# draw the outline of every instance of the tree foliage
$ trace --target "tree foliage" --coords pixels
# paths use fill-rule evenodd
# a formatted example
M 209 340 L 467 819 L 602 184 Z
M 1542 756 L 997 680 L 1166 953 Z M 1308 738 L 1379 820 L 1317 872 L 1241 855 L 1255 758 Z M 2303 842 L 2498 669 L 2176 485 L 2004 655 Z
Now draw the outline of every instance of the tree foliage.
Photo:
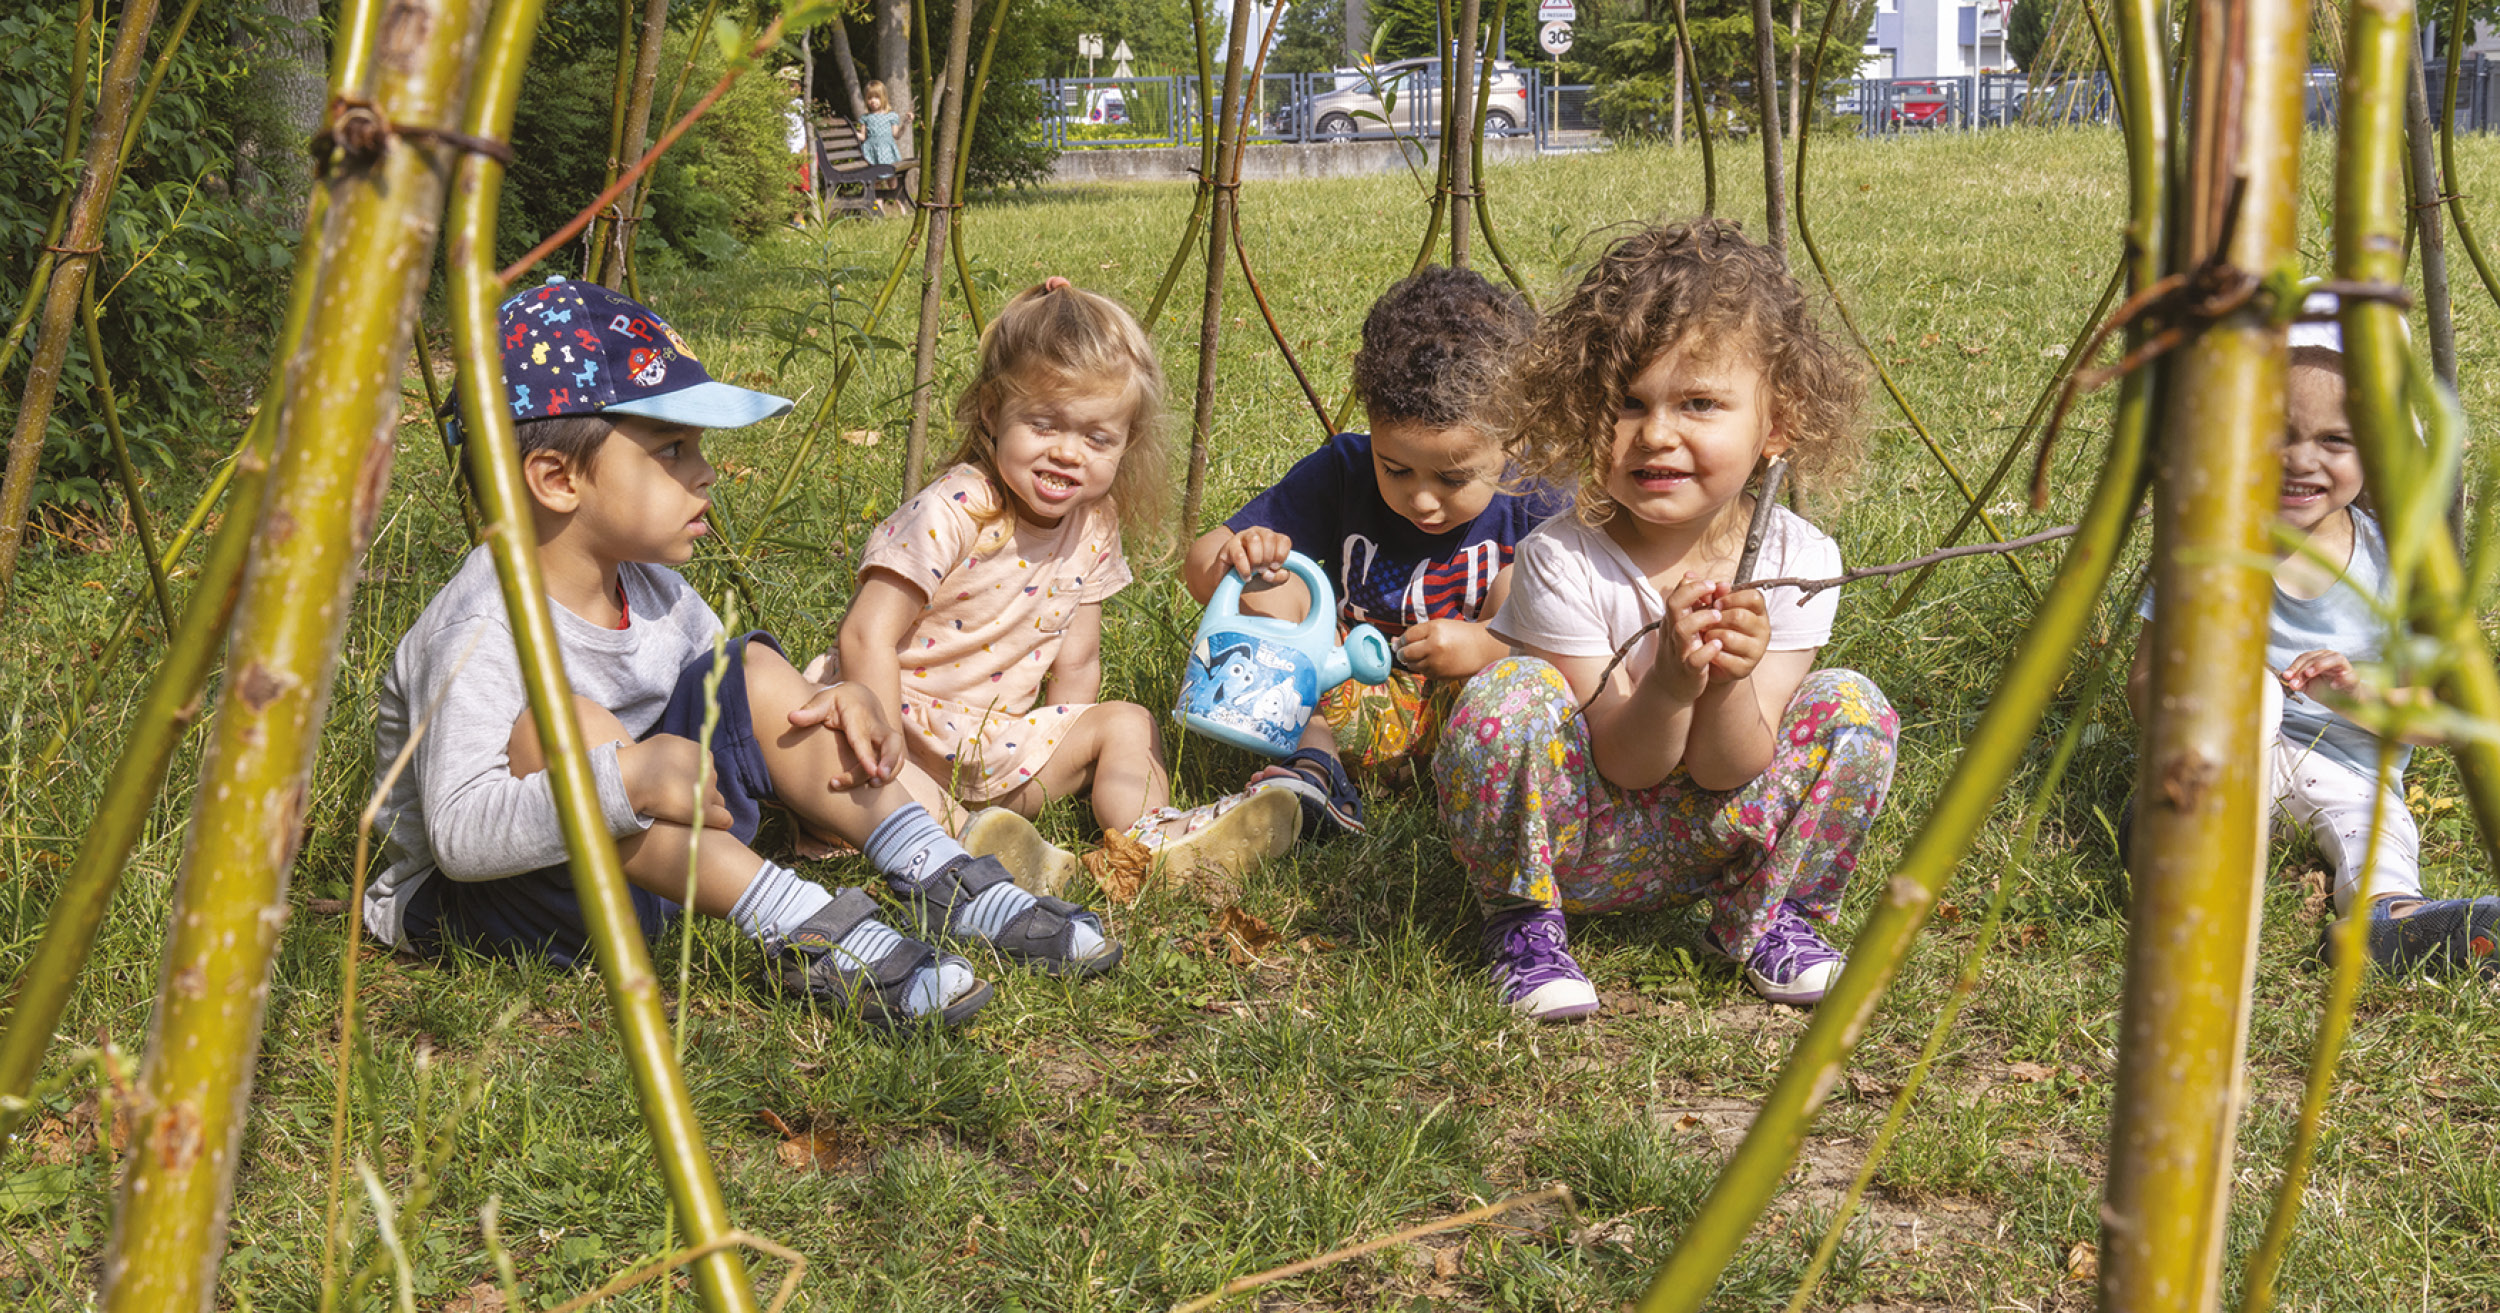
M 272 111 L 251 101 L 254 68 L 248 55 L 265 19 L 250 0 L 208 0 L 195 20 L 136 142 L 114 195 L 96 280 L 107 366 L 119 395 L 123 425 L 141 465 L 169 470 L 200 462 L 229 442 L 221 422 L 231 386 L 256 377 L 292 262 L 293 232 L 277 227 L 236 185 L 236 126 L 261 123 Z M 63 150 L 76 0 L 19 0 L 0 13 L 0 319 L 14 319 L 37 264 L 56 200 L 76 182 L 81 141 Z M 83 342 L 72 349 L 47 436 L 37 503 L 102 511 L 111 479 L 106 440 Z M 0 382 L 0 423 L 12 416 L 23 379 L 24 354 Z M 96 89 L 92 56 L 85 94 L 91 123 Z M 90 55 L 110 42 L 90 32 Z
M 2027 71 L 2031 69 L 2035 58 L 2046 42 L 2055 0 L 2016 0 L 2007 21 L 2005 37 L 2007 54 L 2016 67 Z
M 1591 104 L 1608 134 L 1620 139 L 1661 138 L 1669 133 L 1674 103 L 1675 22 L 1672 0 L 1647 0 L 1640 10 L 1586 16 L 1571 56 L 1562 61 L 1564 78 L 1592 84 Z M 1686 8 L 1695 65 L 1704 98 L 1711 104 L 1714 131 L 1741 124 L 1750 130 L 1758 117 L 1753 87 L 1756 53 L 1750 0 L 1688 0 Z M 1856 52 L 1863 47 L 1870 11 L 1851 5 L 1833 34 L 1820 92 L 1856 77 Z M 1804 45 L 1804 65 L 1810 68 L 1827 4 L 1849 0 L 1808 0 L 1801 34 L 1780 23 L 1774 39 L 1780 68 L 1787 69 L 1791 53 Z
M 1268 67 L 1271 72 L 1288 73 L 1327 72 L 1341 64 L 1345 45 L 1345 14 L 1343 0 L 1309 0 L 1287 9 L 1279 27 L 1278 38 L 1268 57 Z

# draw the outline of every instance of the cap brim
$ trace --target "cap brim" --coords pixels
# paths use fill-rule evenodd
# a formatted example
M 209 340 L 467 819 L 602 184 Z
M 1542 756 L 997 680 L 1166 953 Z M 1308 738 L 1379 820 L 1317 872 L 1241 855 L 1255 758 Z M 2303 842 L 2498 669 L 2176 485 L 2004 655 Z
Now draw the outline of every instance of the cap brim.
M 787 413 L 795 405 L 791 399 L 719 382 L 714 380 L 662 394 L 609 404 L 600 413 L 635 415 L 666 422 L 704 428 L 734 429 Z

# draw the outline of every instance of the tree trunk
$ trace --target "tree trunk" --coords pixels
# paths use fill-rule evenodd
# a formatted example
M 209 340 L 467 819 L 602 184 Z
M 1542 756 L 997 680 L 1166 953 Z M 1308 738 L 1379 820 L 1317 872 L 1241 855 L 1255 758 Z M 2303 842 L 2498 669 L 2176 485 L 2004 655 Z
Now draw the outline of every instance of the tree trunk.
M 1770 0 L 1752 0 L 1756 57 L 1755 77 L 1766 192 L 1765 242 L 1785 263 L 1787 234 L 1786 201 L 1774 36 L 1775 26 Z
M 1678 148 L 1683 144 L 1685 115 L 1687 100 L 1685 85 L 1685 46 L 1680 36 L 1674 44 L 1672 83 L 1673 91 L 1671 119 L 1671 144 Z
M 1802 65 L 1803 43 L 1801 39 L 1804 16 L 1804 0 L 1792 0 L 1790 30 L 1793 43 L 1789 68 L 1789 88 L 1787 104 L 1788 124 L 1791 135 L 1791 150 L 1795 149 L 1795 142 L 1804 132 L 1802 117 Z M 1840 0 L 1826 0 L 1827 5 Z
M 963 122 L 964 95 L 960 91 L 968 76 L 970 30 L 975 0 L 956 0 L 949 31 L 944 91 L 932 93 L 939 107 L 930 164 L 923 185 L 929 196 L 929 232 L 923 267 L 921 307 L 915 353 L 912 420 L 906 448 L 903 496 L 920 488 L 926 470 L 926 440 L 935 383 L 935 348 L 942 320 L 942 274 L 951 228 L 954 164 L 969 126 Z
M 884 83 L 889 109 L 907 119 L 916 113 L 911 72 L 912 0 L 876 0 L 873 32 L 875 77 Z
M 837 12 L 828 19 L 832 32 L 831 47 L 844 90 L 849 111 L 855 124 L 864 119 L 869 111 L 865 103 L 862 82 L 858 74 L 851 48 L 849 36 L 840 16 Z
M 2262 754 L 2267 619 L 2274 595 L 2266 539 L 2278 490 L 2288 350 L 2262 296 L 2210 325 L 2163 361 L 2153 384 L 2160 421 L 2153 557 L 2159 608 L 2144 639 L 2151 666 L 2130 867 L 2134 877 L 2101 1247 L 2101 1307 L 2137 1313 L 2204 1313 L 2219 1302 L 2236 1130 L 2247 1097 L 2244 1061 L 2264 865 L 2268 763 Z M 2165 266 L 2181 274 L 2213 257 L 2240 271 L 2275 270 L 2296 257 L 2308 0 L 2248 0 L 2228 22 L 2198 22 L 2189 63 L 2188 130 Z M 2122 42 L 2139 47 L 2156 23 L 2140 0 L 2121 18 Z M 2136 49 L 2127 57 L 2136 78 L 2158 60 Z
M 274 957 L 287 915 L 286 880 L 303 834 L 304 809 L 359 564 L 387 492 L 400 398 L 397 387 L 372 384 L 401 377 L 424 290 L 453 150 L 386 136 L 373 160 L 342 159 L 330 174 L 320 263 L 327 281 L 283 386 L 263 403 L 278 412 L 274 468 L 238 603 L 223 699 L 200 769 L 198 800 L 166 938 L 160 985 L 109 1246 L 101 1268 L 101 1306 L 116 1313 L 207 1310 L 214 1298 Z M 369 94 L 388 121 L 429 125 L 457 122 L 484 7 L 483 0 L 396 0 L 373 57 L 378 81 Z
M 267 29 L 259 38 L 244 37 L 243 50 L 250 62 L 247 99 L 270 112 L 245 118 L 236 145 L 236 171 L 242 188 L 270 210 L 284 227 L 300 227 L 311 182 L 307 144 L 320 129 L 327 102 L 326 53 L 322 44 L 317 0 L 258 0 Z
M 115 45 L 100 82 L 97 116 L 89 128 L 82 172 L 59 245 L 69 251 L 54 270 L 9 445 L 5 478 L 0 480 L 0 605 L 4 605 L 16 571 L 35 479 L 84 286 L 100 256 L 111 197 L 121 175 L 121 145 L 132 114 L 146 41 L 156 19 L 157 0 L 126 0 Z
M 1443 149 L 1451 153 L 1451 266 L 1462 269 L 1469 267 L 1471 195 L 1475 185 L 1471 145 L 1479 127 L 1475 96 L 1477 88 L 1475 45 L 1481 24 L 1481 0 L 1461 0 L 1454 42 L 1461 57 L 1452 62 L 1453 72 L 1444 90 L 1445 98 L 1455 94 L 1455 103 L 1443 141 Z
M 1191 447 L 1187 466 L 1183 507 L 1178 540 L 1185 545 L 1196 535 L 1202 506 L 1208 450 L 1211 432 L 1222 303 L 1233 211 L 1237 203 L 1237 190 L 1220 186 L 1212 196 L 1193 415 Z M 1216 178 L 1236 177 L 1241 143 L 1236 127 L 1241 118 L 1233 111 L 1242 94 L 1249 39 L 1250 5 L 1236 3 L 1231 12 L 1218 132 Z
M 629 167 L 641 158 L 647 148 L 658 69 L 666 30 L 669 0 L 647 0 L 638 46 L 623 149 L 619 158 Z M 639 216 L 630 209 L 616 226 L 615 249 L 603 257 L 600 282 L 612 289 L 625 289 Z M 709 40 L 709 34 L 696 34 L 695 41 Z M 641 194 L 639 188 L 628 192 L 628 198 Z

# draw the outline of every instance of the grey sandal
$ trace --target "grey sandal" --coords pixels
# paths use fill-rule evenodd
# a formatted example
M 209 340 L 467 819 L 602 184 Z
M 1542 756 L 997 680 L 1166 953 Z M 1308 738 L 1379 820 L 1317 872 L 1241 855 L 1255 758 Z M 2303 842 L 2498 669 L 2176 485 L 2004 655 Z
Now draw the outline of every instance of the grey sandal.
M 1054 896 L 1034 894 L 1035 903 L 1007 923 L 994 938 L 982 939 L 1011 961 L 1054 975 L 1082 978 L 1102 974 L 1118 964 L 1125 950 L 1107 934 L 1097 914 Z M 978 938 L 956 928 L 959 911 L 997 883 L 1013 883 L 1013 876 L 995 856 L 967 857 L 955 859 L 914 886 L 897 882 L 896 889 L 909 900 L 924 935 Z M 1102 941 L 1089 957 L 1075 957 L 1073 927 L 1083 923 Z
M 787 936 L 765 941 L 767 986 L 834 1010 L 851 1012 L 871 1026 L 889 1028 L 931 1020 L 952 1028 L 965 1022 L 991 999 L 992 985 L 976 978 L 972 987 L 933 1013 L 914 1014 L 904 1009 L 905 994 L 916 971 L 953 961 L 971 969 L 968 961 L 897 933 L 896 943 L 875 961 L 862 961 L 838 947 L 860 925 L 878 919 L 879 907 L 859 888 L 844 888 L 808 922 Z

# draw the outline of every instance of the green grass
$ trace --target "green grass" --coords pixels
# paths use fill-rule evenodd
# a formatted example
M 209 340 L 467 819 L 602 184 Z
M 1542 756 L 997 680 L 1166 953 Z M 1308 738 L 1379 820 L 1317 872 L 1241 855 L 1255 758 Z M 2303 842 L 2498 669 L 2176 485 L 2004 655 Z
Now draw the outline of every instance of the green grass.
M 751 950 L 715 926 L 699 937 L 685 1017 L 688 1075 L 738 1223 L 808 1255 L 808 1309 L 1160 1309 L 1238 1276 L 1555 1180 L 1571 1185 L 1586 1211 L 1437 1237 L 1313 1273 L 1261 1295 L 1258 1308 L 1614 1308 L 1635 1297 L 1731 1148 L 1803 1019 L 1753 1001 L 1683 913 L 1586 922 L 1576 941 L 1611 1009 L 1591 1025 L 1538 1030 L 1492 1004 L 1459 876 L 1423 797 L 1376 794 L 1370 835 L 1271 865 L 1244 883 L 1241 905 L 1282 932 L 1282 947 L 1246 968 L 1205 947 L 1211 909 L 1165 893 L 1113 914 L 1128 965 L 1082 988 L 1016 975 L 964 1036 L 890 1041 L 758 999 Z M 1973 915 L 1936 923 L 1911 961 L 1774 1211 L 1730 1269 L 1719 1306 L 1776 1309 L 1797 1278 L 1946 994 L 1994 881 L 2015 881 L 2007 933 L 1817 1306 L 2082 1309 L 2090 1283 L 2066 1279 L 2070 1248 L 2095 1239 L 2123 950 L 2125 891 L 2105 830 L 2129 790 L 2131 724 L 2104 705 L 2034 857 L 2009 870 L 2016 808 L 2003 807 L 1947 898 Z M 422 1139 L 454 1135 L 439 1205 L 408 1235 L 420 1307 L 441 1308 L 493 1273 L 478 1214 L 491 1196 L 532 1300 L 550 1304 L 670 1245 L 667 1215 L 595 979 L 479 963 L 415 966 L 367 948 L 356 1142 L 396 1192 Z M 1815 224 L 1865 324 L 1934 429 L 1975 477 L 2006 440 L 2115 259 L 2122 194 L 2113 136 L 2012 131 L 1814 148 Z M 2289 1308 L 2500 1307 L 2500 1084 L 2490 1042 L 2500 1003 L 2477 985 L 2370 982 L 2283 1285 Z M 411 414 L 396 486 L 356 600 L 272 1001 L 224 1279 L 232 1308 L 307 1309 L 317 1282 L 343 916 L 358 809 L 371 787 L 371 703 L 394 641 L 464 548 L 429 426 Z M 130 662 L 57 766 L 32 766 L 119 607 L 145 584 L 126 541 L 37 555 L 0 645 L 0 972 L 23 963 L 142 685 Z M 1949 767 L 2028 611 L 2001 564 L 1957 563 L 1898 621 L 1882 587 L 1852 588 L 1826 661 L 1871 673 L 1903 711 L 1902 769 L 1841 933 L 1862 914 Z M 1245 227 L 1275 309 L 1333 403 L 1367 302 L 1412 261 L 1422 207 L 1403 175 L 1246 188 Z M 871 292 L 903 227 L 889 220 L 776 239 L 729 267 L 646 289 L 719 373 L 815 399 L 831 372 L 819 354 L 782 363 L 775 325 L 803 343 L 832 281 L 850 298 Z M 848 595 L 849 546 L 897 500 L 909 353 L 873 357 L 833 427 L 881 431 L 874 448 L 828 440 L 759 567 L 765 622 L 799 652 L 828 641 Z M 56 1066 L 47 1119 L 0 1163 L 0 1304 L 80 1306 L 107 1238 L 109 1178 L 85 1074 Z M 1060 188 L 985 202 L 967 213 L 988 299 L 1056 272 L 1144 305 L 1187 212 L 1183 186 Z M 2269 886 L 2232 1252 L 2254 1244 L 2287 1141 L 2322 991 L 2295 874 L 2318 860 L 2294 848 Z M 1699 197 L 1697 153 L 1567 157 L 1494 168 L 1495 207 L 1509 252 L 1544 291 L 1618 225 L 1685 212 Z M 136 1061 L 191 794 L 187 761 L 159 806 L 61 1040 L 61 1053 L 108 1036 Z M 1319 434 L 1239 283 L 1228 296 L 1207 504 L 1214 519 L 1275 477 Z M 1810 488 L 1810 512 L 1861 563 L 1926 551 L 1958 510 L 1949 486 L 1880 395 L 1868 408 L 1869 457 L 1848 486 Z M 1168 707 L 1191 610 L 1166 564 L 1110 607 L 1107 694 Z M 2490 889 L 2442 754 L 2417 761 L 2431 887 L 2447 893 Z M 743 529 L 798 436 L 792 423 L 718 441 L 724 513 Z M 2048 513 L 1995 499 L 2008 533 L 2060 523 L 2081 503 L 2107 407 L 2097 398 L 2076 416 Z M 2499 315 L 2467 278 L 2457 289 L 2469 412 L 2492 415 Z M 1157 331 L 1184 419 L 1196 353 L 1189 276 Z M 1187 796 L 1233 788 L 1249 760 L 1197 743 L 1174 744 Z M 2461 142 L 2469 196 L 2500 193 L 2500 147 Z M 2325 143 L 2313 142 L 2307 251 L 2324 261 Z M 1742 153 L 1728 159 L 1721 194 L 1758 210 L 1758 174 Z M 940 395 L 959 387 L 971 340 L 959 321 L 947 333 Z M 764 1112 L 813 1137 L 814 1159 L 791 1163 Z M 716 602 L 731 596 L 723 570 L 700 561 L 691 573 Z M 862 879 L 856 862 L 809 867 L 831 883 Z M 614 1306 L 662 1308 L 656 1285 Z

